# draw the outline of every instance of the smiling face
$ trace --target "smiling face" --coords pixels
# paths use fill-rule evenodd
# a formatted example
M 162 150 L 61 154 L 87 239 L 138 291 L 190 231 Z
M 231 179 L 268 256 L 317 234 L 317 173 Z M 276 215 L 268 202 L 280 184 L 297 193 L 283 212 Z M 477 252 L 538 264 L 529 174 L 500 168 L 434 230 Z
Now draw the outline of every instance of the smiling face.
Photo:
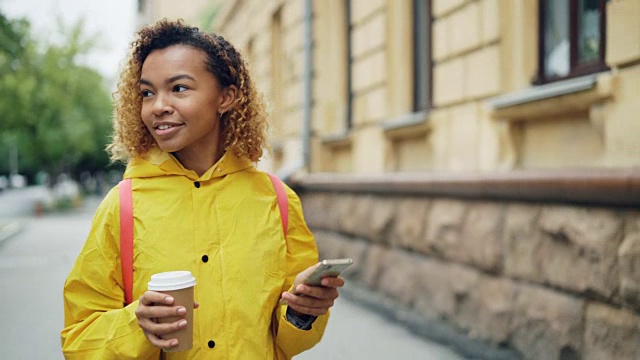
M 220 158 L 220 114 L 230 109 L 234 99 L 234 88 L 222 89 L 217 78 L 206 69 L 205 62 L 206 56 L 205 52 L 194 47 L 183 45 L 173 45 L 166 48 L 152 51 L 145 60 L 142 66 L 140 82 L 140 90 L 143 98 L 141 113 L 142 120 L 162 151 L 175 153 L 176 157 L 185 165 L 192 162 L 202 162 L 201 158 L 207 159 L 211 166 Z

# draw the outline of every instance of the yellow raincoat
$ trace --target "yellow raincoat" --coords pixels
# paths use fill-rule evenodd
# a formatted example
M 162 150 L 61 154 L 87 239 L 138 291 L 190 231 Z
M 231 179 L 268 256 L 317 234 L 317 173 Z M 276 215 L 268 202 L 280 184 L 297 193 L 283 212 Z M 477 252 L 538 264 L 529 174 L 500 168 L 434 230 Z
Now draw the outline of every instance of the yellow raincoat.
M 298 329 L 286 320 L 286 306 L 278 305 L 281 292 L 289 290 L 297 273 L 318 262 L 316 244 L 304 221 L 300 201 L 294 192 L 287 187 L 289 203 L 289 221 L 287 237 L 283 236 L 282 225 L 274 188 L 267 175 L 255 169 L 248 160 L 235 157 L 229 152 L 202 176 L 186 169 L 170 154 L 155 150 L 146 157 L 132 160 L 125 173 L 125 178 L 132 178 L 134 218 L 134 284 L 133 299 L 139 299 L 146 289 L 151 275 L 158 272 L 189 269 L 196 278 L 195 299 L 201 306 L 194 311 L 194 345 L 191 351 L 163 354 L 169 359 L 287 359 L 313 346 L 321 340 L 329 315 L 318 317 L 309 331 Z M 67 359 L 160 359 L 160 350 L 149 342 L 138 325 L 135 313 L 138 301 L 123 307 L 124 298 L 119 249 L 119 198 L 117 187 L 109 192 L 96 212 L 88 239 L 65 283 L 64 292 L 65 327 L 61 332 L 63 352 Z

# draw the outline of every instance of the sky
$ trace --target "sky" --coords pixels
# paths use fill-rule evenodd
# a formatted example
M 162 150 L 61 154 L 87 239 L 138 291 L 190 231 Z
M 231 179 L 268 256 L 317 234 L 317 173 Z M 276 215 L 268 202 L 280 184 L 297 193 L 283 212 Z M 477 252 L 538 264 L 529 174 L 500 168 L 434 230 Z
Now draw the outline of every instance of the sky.
M 79 19 L 84 18 L 84 27 L 88 34 L 95 35 L 99 39 L 97 48 L 83 59 L 83 63 L 96 69 L 112 82 L 117 76 L 119 67 L 125 56 L 128 45 L 132 39 L 135 28 L 137 0 L 0 0 L 0 11 L 10 18 L 25 17 L 32 23 L 32 29 L 36 31 L 36 38 L 47 40 L 56 30 L 56 17 L 60 17 L 65 25 L 70 26 L 76 23 Z

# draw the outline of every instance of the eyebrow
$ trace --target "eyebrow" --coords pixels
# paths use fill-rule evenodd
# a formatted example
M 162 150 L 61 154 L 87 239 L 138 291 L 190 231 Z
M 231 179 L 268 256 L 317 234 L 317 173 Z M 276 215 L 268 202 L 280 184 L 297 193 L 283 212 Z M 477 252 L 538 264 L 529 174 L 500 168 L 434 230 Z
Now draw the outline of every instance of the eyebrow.
M 170 78 L 165 81 L 165 84 L 168 84 L 177 81 L 177 80 L 186 79 L 194 81 L 196 80 L 191 76 L 186 74 L 179 74 L 181 75 L 177 75 Z M 142 85 L 144 85 L 153 86 L 152 82 L 141 78 L 138 82 Z

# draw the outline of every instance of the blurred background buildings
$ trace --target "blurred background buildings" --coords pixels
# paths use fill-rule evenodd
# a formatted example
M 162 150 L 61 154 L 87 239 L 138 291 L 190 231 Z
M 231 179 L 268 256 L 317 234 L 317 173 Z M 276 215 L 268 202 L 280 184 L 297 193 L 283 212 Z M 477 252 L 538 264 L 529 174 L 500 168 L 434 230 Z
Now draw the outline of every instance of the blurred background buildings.
M 243 51 L 256 83 L 269 103 L 272 122 L 272 154 L 259 165 L 284 177 L 301 194 L 307 219 L 317 238 L 322 258 L 352 256 L 356 264 L 349 279 L 383 298 L 380 307 L 391 314 L 408 311 L 407 326 L 436 338 L 441 325 L 476 341 L 515 350 L 527 359 L 640 359 L 640 121 L 640 0 L 401 0 L 208 0 L 189 7 L 165 7 L 168 1 L 145 0 L 140 12 L 141 24 L 162 17 L 190 19 L 195 13 L 209 14 L 205 29 L 219 32 Z

